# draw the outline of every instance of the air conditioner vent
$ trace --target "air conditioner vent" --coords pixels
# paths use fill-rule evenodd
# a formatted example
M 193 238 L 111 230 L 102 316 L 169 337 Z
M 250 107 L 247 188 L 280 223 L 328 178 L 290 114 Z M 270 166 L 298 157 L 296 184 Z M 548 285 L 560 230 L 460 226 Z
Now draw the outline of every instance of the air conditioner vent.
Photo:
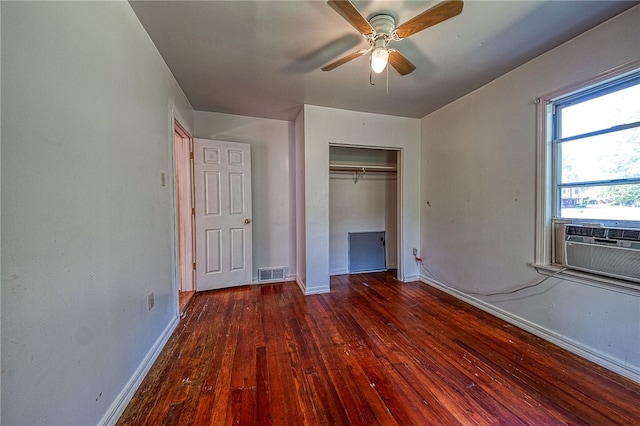
M 258 268 L 258 282 L 277 282 L 285 280 L 285 267 L 274 267 L 272 268 Z
M 625 240 L 634 241 L 640 241 L 640 230 L 630 229 L 626 229 L 610 228 L 608 234 L 608 238 L 613 239 Z
M 622 239 L 622 238 L 624 231 L 623 229 L 609 229 L 608 236 L 612 239 Z
M 569 235 L 588 236 L 592 237 L 605 238 L 606 228 L 594 227 L 587 227 L 572 225 L 568 225 L 566 228 L 566 234 Z
M 624 230 L 623 233 L 622 239 L 627 240 L 637 241 L 640 240 L 640 231 L 638 230 Z

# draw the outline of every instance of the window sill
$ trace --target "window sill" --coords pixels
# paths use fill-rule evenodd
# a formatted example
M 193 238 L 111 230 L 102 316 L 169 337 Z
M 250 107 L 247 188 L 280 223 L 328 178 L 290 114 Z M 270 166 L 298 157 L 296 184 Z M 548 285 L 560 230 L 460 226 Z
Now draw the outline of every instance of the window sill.
M 543 275 L 551 276 L 578 283 L 597 287 L 605 289 L 619 291 L 637 296 L 640 292 L 640 283 L 619 279 L 613 278 L 576 270 L 567 269 L 561 265 L 553 264 L 539 264 L 531 263 L 530 265 L 539 273 Z

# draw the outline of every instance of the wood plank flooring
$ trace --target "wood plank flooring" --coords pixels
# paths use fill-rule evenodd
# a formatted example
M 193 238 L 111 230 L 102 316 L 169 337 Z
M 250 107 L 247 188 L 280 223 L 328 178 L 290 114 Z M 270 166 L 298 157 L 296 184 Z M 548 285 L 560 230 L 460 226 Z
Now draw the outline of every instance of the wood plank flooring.
M 331 293 L 304 297 L 295 283 L 252 286 L 196 294 L 181 322 L 118 422 L 122 425 L 412 425 L 541 425 L 560 424 L 583 425 L 631 425 L 640 423 L 640 385 L 593 364 L 425 284 L 397 282 L 391 273 L 332 277 Z
M 195 291 L 179 291 L 179 311 L 181 315 L 182 316 L 186 311 L 186 309 L 189 304 L 195 295 Z

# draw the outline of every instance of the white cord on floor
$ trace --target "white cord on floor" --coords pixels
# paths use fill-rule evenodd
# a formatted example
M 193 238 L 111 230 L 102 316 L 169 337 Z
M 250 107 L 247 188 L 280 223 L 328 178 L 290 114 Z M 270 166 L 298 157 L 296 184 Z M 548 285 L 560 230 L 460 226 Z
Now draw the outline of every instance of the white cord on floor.
M 542 279 L 534 283 L 526 285 L 513 288 L 508 290 L 504 290 L 492 292 L 476 292 L 458 289 L 445 283 L 436 275 L 431 271 L 420 261 L 420 268 L 426 272 L 429 276 L 437 281 L 442 285 L 446 287 L 468 295 L 481 296 L 510 295 L 526 289 L 536 287 L 540 285 L 549 279 L 554 277 L 564 271 L 568 268 L 563 268 L 551 274 L 547 275 Z

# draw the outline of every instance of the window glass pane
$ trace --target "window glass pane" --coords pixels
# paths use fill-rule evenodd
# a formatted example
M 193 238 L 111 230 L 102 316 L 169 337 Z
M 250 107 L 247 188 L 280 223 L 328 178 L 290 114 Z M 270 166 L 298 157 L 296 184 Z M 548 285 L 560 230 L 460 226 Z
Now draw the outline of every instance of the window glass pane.
M 559 155 L 561 171 L 560 183 L 571 183 L 630 178 L 640 177 L 640 127 L 566 142 L 559 144 Z
M 640 84 L 580 103 L 562 108 L 558 111 L 561 115 L 561 127 L 560 138 L 565 138 L 598 130 L 607 129 L 620 124 L 627 124 L 640 121 Z
M 592 219 L 625 220 L 640 221 L 640 184 L 595 186 L 589 187 L 568 187 L 560 189 L 560 217 L 570 219 Z

